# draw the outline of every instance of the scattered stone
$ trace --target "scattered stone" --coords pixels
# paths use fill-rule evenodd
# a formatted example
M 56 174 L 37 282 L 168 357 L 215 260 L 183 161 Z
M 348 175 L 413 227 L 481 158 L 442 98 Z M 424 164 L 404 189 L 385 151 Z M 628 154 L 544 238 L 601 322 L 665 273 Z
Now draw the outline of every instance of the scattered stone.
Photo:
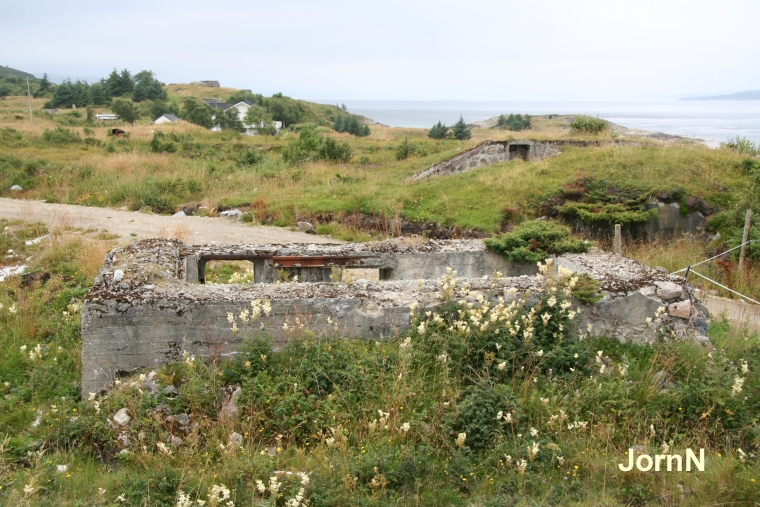
M 23 188 L 20 186 L 18 185 L 14 185 L 10 187 L 11 192 L 12 191 L 23 191 Z
M 231 418 L 229 419 L 234 419 L 238 417 L 240 413 L 240 411 L 236 404 L 238 398 L 242 393 L 242 389 L 238 386 L 228 386 L 226 389 L 226 394 L 224 403 L 221 410 L 221 416 Z
M 228 439 L 227 446 L 228 451 L 233 452 L 243 447 L 243 436 L 235 432 L 234 432 L 229 435 Z
M 184 210 L 180 210 L 180 211 L 174 214 L 173 217 L 183 217 L 187 216 Z
M 130 451 L 127 449 L 123 449 L 117 454 L 120 456 L 126 456 L 130 454 Z
M 127 283 L 123 282 L 118 286 L 123 290 L 129 290 L 130 286 Z
M 64 464 L 60 465 L 57 465 L 56 468 L 56 472 L 59 474 L 66 473 L 68 469 L 68 465 Z
M 173 416 L 175 421 L 181 426 L 188 426 L 190 423 L 190 416 L 184 413 L 180 413 L 182 414 L 177 414 Z
M 709 328 L 709 322 L 707 319 L 700 317 L 696 317 L 693 321 L 694 326 L 702 335 L 706 335 Z
M 271 457 L 273 457 L 277 455 L 277 449 L 274 447 L 269 446 L 267 450 L 267 454 Z
M 692 305 L 690 300 L 686 300 L 670 304 L 668 307 L 668 314 L 674 317 L 685 319 L 689 319 L 691 312 Z
M 224 211 L 219 214 L 220 217 L 231 218 L 238 218 L 242 217 L 243 213 L 242 211 L 235 209 L 230 210 Z
M 170 408 L 165 405 L 157 405 L 154 410 L 154 412 L 163 414 L 168 417 L 171 413 L 171 412 Z
M 661 370 L 654 375 L 652 380 L 652 384 L 656 389 L 660 390 L 664 390 L 670 388 L 672 384 L 669 379 L 669 376 L 667 372 Z
M 314 228 L 312 224 L 308 222 L 302 221 L 300 221 L 296 224 L 298 229 L 304 232 L 310 231 Z
M 130 445 L 130 439 L 128 433 L 121 433 L 117 438 L 117 439 L 121 444 L 123 448 L 128 448 Z
M 126 408 L 122 408 L 116 412 L 116 413 L 113 417 L 114 422 L 115 422 L 121 426 L 125 426 L 129 423 L 131 419 Z
M 164 394 L 167 396 L 171 397 L 175 397 L 179 395 L 179 393 L 177 389 L 172 385 L 168 385 L 164 390 Z
M 183 440 L 179 437 L 172 435 L 170 441 L 170 445 L 175 448 L 181 446 L 183 442 Z
M 42 416 L 44 411 L 40 408 L 38 408 L 35 414 L 35 418 L 32 422 L 30 426 L 32 428 L 36 428 L 40 425 Z
M 45 239 L 49 237 L 49 235 L 45 235 L 31 240 L 26 240 L 25 243 L 26 246 L 30 246 L 35 245 L 40 243 Z
M 683 294 L 683 287 L 673 282 L 667 281 L 658 281 L 654 283 L 658 287 L 657 292 L 657 296 L 664 300 L 679 299 Z
M 120 282 L 123 279 L 124 275 L 124 271 L 118 269 L 114 271 L 113 276 L 113 281 L 116 283 Z

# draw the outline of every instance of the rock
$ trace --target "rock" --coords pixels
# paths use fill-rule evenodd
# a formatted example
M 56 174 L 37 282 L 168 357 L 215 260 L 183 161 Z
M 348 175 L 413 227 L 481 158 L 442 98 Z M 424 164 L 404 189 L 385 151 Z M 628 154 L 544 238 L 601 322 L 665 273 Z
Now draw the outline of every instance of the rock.
M 164 394 L 167 396 L 171 397 L 175 397 L 179 395 L 179 393 L 177 389 L 172 385 L 168 385 L 164 390 Z
M 187 216 L 184 210 L 180 210 L 180 211 L 174 214 L 173 217 L 183 217 Z
M 175 414 L 177 415 L 173 416 L 175 421 L 181 426 L 186 426 L 190 424 L 190 419 L 188 415 L 183 413 L 179 414 Z
M 667 372 L 661 370 L 654 375 L 652 379 L 652 384 L 656 389 L 660 390 L 667 389 L 671 387 L 671 383 L 669 380 L 669 376 Z
M 692 305 L 690 300 L 686 300 L 670 304 L 668 307 L 668 314 L 674 317 L 685 319 L 690 318 Z
M 174 436 L 172 434 L 170 441 L 170 445 L 175 448 L 181 446 L 183 442 L 183 441 L 180 437 Z
M 243 436 L 235 432 L 234 432 L 229 435 L 228 439 L 227 446 L 228 451 L 232 452 L 240 449 L 243 445 Z
M 306 234 L 310 234 L 314 235 L 317 233 L 312 229 L 305 231 Z
M 232 419 L 239 417 L 240 411 L 236 403 L 238 398 L 242 393 L 242 389 L 238 386 L 227 386 L 225 400 L 221 410 L 221 417 L 226 417 Z
M 11 192 L 12 191 L 23 191 L 23 188 L 20 186 L 18 185 L 14 185 L 10 187 Z
M 701 317 L 696 317 L 693 321 L 694 326 L 702 335 L 706 335 L 709 328 L 709 321 Z
M 122 408 L 116 412 L 116 413 L 113 417 L 114 422 L 121 426 L 126 426 L 130 422 L 131 418 L 128 414 L 128 410 L 126 408 Z
M 64 464 L 60 465 L 57 465 L 56 468 L 56 472 L 59 474 L 66 473 L 68 469 L 68 465 Z
M 123 449 L 117 454 L 120 456 L 126 456 L 130 454 L 130 451 L 127 449 Z
M 162 414 L 164 414 L 164 416 L 168 416 L 172 413 L 171 412 L 170 408 L 165 405 L 157 405 L 154 410 L 154 412 Z
M 238 218 L 242 217 L 243 213 L 242 211 L 235 209 L 230 210 L 224 211 L 219 214 L 220 217 L 233 218 Z
M 679 299 L 683 294 L 683 287 L 673 282 L 663 281 L 659 281 L 654 284 L 658 287 L 657 292 L 657 296 L 664 300 Z
M 642 287 L 639 291 L 641 294 L 647 297 L 654 297 L 656 294 L 656 288 L 652 286 L 648 286 L 646 287 Z
M 130 444 L 129 434 L 125 433 L 121 433 L 117 438 L 117 439 L 121 444 L 123 448 L 128 448 Z
M 310 230 L 313 230 L 313 225 L 308 222 L 300 221 L 296 224 L 298 229 L 304 232 L 306 232 Z
M 118 269 L 114 271 L 113 276 L 113 281 L 116 283 L 120 282 L 123 279 L 124 275 L 124 271 Z

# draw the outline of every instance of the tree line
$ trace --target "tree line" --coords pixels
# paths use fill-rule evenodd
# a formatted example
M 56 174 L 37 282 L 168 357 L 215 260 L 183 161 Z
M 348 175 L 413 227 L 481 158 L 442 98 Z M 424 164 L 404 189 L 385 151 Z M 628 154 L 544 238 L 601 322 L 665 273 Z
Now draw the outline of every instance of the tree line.
M 452 126 L 447 126 L 440 121 L 430 129 L 427 136 L 433 139 L 446 139 L 467 140 L 471 138 L 471 130 L 464 121 L 462 116 L 460 114 L 460 118 L 458 122 Z
M 115 98 L 130 99 L 135 102 L 151 101 L 166 101 L 168 97 L 165 88 L 165 84 L 155 78 L 155 74 L 149 70 L 143 70 L 133 76 L 127 68 L 119 72 L 115 69 L 108 76 L 95 83 L 90 84 L 85 81 L 79 80 L 73 81 L 68 79 L 55 87 L 52 99 L 45 104 L 45 108 L 70 107 L 74 105 L 81 108 L 90 105 L 100 106 L 108 104 Z

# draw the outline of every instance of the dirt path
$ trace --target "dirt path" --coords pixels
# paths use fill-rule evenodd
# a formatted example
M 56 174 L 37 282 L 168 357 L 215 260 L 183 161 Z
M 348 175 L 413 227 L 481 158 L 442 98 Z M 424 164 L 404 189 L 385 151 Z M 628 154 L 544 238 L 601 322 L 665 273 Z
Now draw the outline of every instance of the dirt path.
M 29 222 L 42 222 L 52 229 L 64 227 L 103 230 L 118 236 L 120 242 L 128 243 L 136 240 L 155 237 L 178 238 L 189 244 L 257 244 L 280 243 L 341 243 L 331 238 L 291 231 L 283 228 L 264 226 L 251 226 L 235 219 L 186 216 L 187 217 L 175 217 L 117 210 L 108 208 L 86 207 L 73 205 L 45 203 L 34 201 L 0 198 L 0 218 L 23 220 Z

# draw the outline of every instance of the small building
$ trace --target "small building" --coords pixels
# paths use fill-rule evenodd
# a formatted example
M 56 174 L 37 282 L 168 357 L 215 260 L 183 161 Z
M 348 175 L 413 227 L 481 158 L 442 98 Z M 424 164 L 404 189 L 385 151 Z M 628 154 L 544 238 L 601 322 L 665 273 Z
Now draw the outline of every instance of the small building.
M 181 120 L 178 117 L 173 114 L 169 113 L 165 113 L 158 118 L 154 121 L 155 124 L 159 124 L 177 122 Z
M 200 85 L 210 87 L 220 87 L 220 85 L 219 81 L 213 80 L 203 80 L 199 82 Z
M 96 114 L 96 119 L 105 121 L 110 120 L 118 120 L 119 118 L 120 117 L 116 114 L 112 113 L 104 113 L 100 114 Z

